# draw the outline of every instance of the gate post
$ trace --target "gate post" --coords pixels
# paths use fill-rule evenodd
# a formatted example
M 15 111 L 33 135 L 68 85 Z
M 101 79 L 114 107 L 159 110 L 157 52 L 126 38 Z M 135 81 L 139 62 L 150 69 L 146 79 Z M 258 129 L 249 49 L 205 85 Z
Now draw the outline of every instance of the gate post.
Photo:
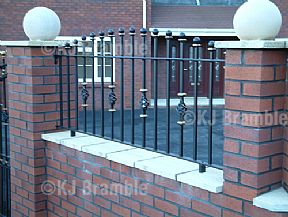
M 224 134 L 225 138 L 224 151 L 224 193 L 242 199 L 245 203 L 245 214 L 249 212 L 249 208 L 254 198 L 261 194 L 282 186 L 287 185 L 287 133 L 284 133 L 285 137 L 283 142 L 283 126 L 287 125 L 287 118 L 285 112 L 286 81 L 287 53 L 284 49 L 286 43 L 278 41 L 236 41 L 232 42 L 216 42 L 216 48 L 226 48 L 225 85 L 225 121 Z M 283 167 L 283 157 L 286 158 L 286 166 Z M 283 150 L 283 144 L 285 144 L 286 154 Z
M 55 42 L 1 42 L 1 46 L 7 46 L 8 82 L 9 89 L 8 93 L 10 122 L 10 144 L 11 166 L 11 216 L 18 217 L 46 216 L 47 203 L 46 202 L 46 196 L 41 189 L 41 185 L 46 179 L 45 142 L 41 140 L 41 134 L 56 129 L 57 122 L 59 124 L 58 99 L 58 77 L 55 73 L 55 68 L 53 55 L 55 50 L 59 45 Z

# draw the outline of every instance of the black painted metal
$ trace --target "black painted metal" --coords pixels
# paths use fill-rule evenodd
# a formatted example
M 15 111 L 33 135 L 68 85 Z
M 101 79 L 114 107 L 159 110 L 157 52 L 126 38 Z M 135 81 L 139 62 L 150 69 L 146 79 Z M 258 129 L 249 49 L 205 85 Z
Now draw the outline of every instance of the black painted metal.
M 112 64 L 111 67 L 111 78 L 110 85 L 108 86 L 110 90 L 109 97 L 110 107 L 109 112 L 111 112 L 111 140 L 115 139 L 114 138 L 114 114 L 116 111 L 115 106 L 117 99 L 116 95 L 114 91 L 116 87 L 114 84 L 114 76 L 113 72 L 114 70 L 113 57 L 110 58 Z M 114 36 L 114 32 L 111 28 L 108 32 L 108 36 L 110 37 L 110 46 L 111 56 L 115 55 L 114 54 L 114 49 L 113 49 L 115 34 Z
M 187 93 L 184 93 L 184 60 L 180 60 L 180 64 L 179 68 L 180 72 L 180 76 L 179 83 L 180 83 L 179 88 L 180 86 L 178 95 L 180 99 L 180 101 L 176 109 L 179 115 L 179 120 L 177 123 L 179 124 L 180 128 L 180 139 L 179 156 L 182 157 L 184 156 L 184 126 L 186 123 L 184 119 L 185 114 L 187 110 L 187 107 L 184 100 Z M 188 41 L 187 40 L 184 33 L 181 33 L 179 38 L 178 40 L 180 44 L 180 58 L 183 59 L 184 55 L 184 42 Z
M 120 139 L 123 143 L 124 139 L 124 117 L 124 99 L 125 101 L 124 92 L 124 60 L 125 59 L 121 58 L 120 62 L 120 88 L 121 106 L 120 112 L 121 120 L 121 134 Z M 120 42 L 120 54 L 123 58 L 124 56 L 124 40 L 125 32 L 124 28 L 120 28 L 119 30 Z
M 154 86 L 154 95 L 153 93 L 154 99 L 154 151 L 157 151 L 158 149 L 158 60 L 154 60 L 153 63 L 153 68 L 154 80 L 153 78 L 154 83 L 153 88 Z M 159 32 L 158 29 L 154 29 L 153 31 L 154 45 L 154 58 L 157 58 L 158 56 L 158 37 Z
M 96 102 L 95 95 L 95 63 L 94 59 L 95 53 L 95 38 L 96 36 L 94 32 L 91 32 L 90 34 L 90 38 L 92 45 L 92 51 L 91 55 L 92 63 L 92 118 L 93 122 L 92 130 L 93 134 L 96 134 L 96 111 L 95 100 Z M 78 83 L 78 80 L 76 80 L 76 83 Z
M 135 28 L 131 27 L 129 30 L 130 37 L 131 39 L 131 143 L 132 145 L 135 144 L 135 58 L 134 60 L 135 54 L 135 38 L 136 32 Z
M 78 40 L 75 39 L 73 42 L 74 46 L 74 50 L 75 58 L 74 56 L 75 62 L 75 66 L 74 64 L 75 70 L 75 101 L 75 111 L 76 125 L 75 127 L 76 131 L 79 130 L 79 109 L 78 104 L 79 106 L 78 94 L 79 96 L 78 81 L 79 78 L 78 73 L 79 75 L 78 68 L 78 57 L 75 55 L 78 55 Z
M 104 72 L 105 74 L 104 67 L 104 41 L 105 33 L 101 31 L 99 34 L 100 42 L 100 52 L 102 57 L 100 57 L 101 63 L 101 136 L 104 137 L 105 131 L 105 122 L 104 118 L 105 112 L 104 105 L 105 101 L 104 92 Z
M 87 132 L 87 108 L 88 106 L 87 101 L 89 96 L 89 92 L 87 89 L 87 58 L 86 51 L 87 43 L 86 39 L 87 39 L 85 35 L 83 35 L 82 38 L 82 46 L 83 52 L 82 50 L 83 56 L 83 79 L 81 95 L 82 101 L 82 107 L 84 111 L 84 132 Z
M 61 50 L 57 55 L 60 78 L 60 94 L 61 126 L 68 129 L 72 128 L 70 110 L 68 114 L 68 126 L 64 126 L 63 91 L 63 63 L 62 58 L 66 57 L 69 65 L 69 58 L 74 57 L 77 66 L 79 59 L 83 58 L 83 73 L 82 92 L 78 91 L 78 78 L 81 79 L 77 67 L 75 67 L 76 77 L 76 85 L 67 89 L 76 88 L 76 108 L 79 108 L 78 94 L 81 94 L 83 111 L 76 110 L 76 131 L 82 132 L 137 146 L 182 158 L 198 163 L 200 172 L 206 172 L 206 166 L 221 168 L 221 166 L 214 164 L 213 153 L 213 97 L 213 84 L 216 73 L 214 68 L 223 60 L 218 59 L 216 53 L 213 42 L 209 42 L 208 49 L 210 55 L 208 59 L 203 58 L 204 45 L 200 38 L 195 37 L 192 42 L 182 33 L 176 36 L 180 49 L 176 57 L 172 57 L 172 32 L 168 31 L 165 38 L 166 52 L 162 52 L 159 48 L 160 40 L 159 32 L 156 28 L 152 33 L 153 46 L 149 48 L 148 33 L 144 27 L 140 31 L 140 37 L 136 37 L 136 31 L 133 27 L 129 29 L 129 55 L 125 55 L 125 30 L 121 27 L 118 32 L 119 42 L 119 48 L 115 42 L 115 35 L 113 29 L 108 31 L 110 54 L 106 52 L 105 32 L 99 32 L 100 44 L 96 44 L 100 50 L 96 53 L 94 49 L 96 40 L 95 34 L 90 32 L 90 41 L 83 35 L 81 43 L 74 43 L 75 53 L 67 52 L 63 54 Z M 198 102 L 200 82 L 207 82 L 209 91 L 209 104 L 206 108 L 208 112 L 208 134 L 206 131 L 208 157 L 203 161 L 199 156 L 203 155 L 199 147 L 198 134 L 200 133 L 198 123 L 198 112 L 204 108 L 199 108 Z M 174 76 L 179 80 L 178 92 L 179 102 L 175 109 L 171 103 L 172 61 L 176 63 L 178 75 Z M 166 85 L 164 114 L 166 118 L 167 127 L 160 129 L 160 116 L 164 118 L 159 105 L 160 94 L 159 90 L 162 85 Z M 87 77 L 89 73 L 86 60 L 92 57 L 92 104 L 91 109 L 87 102 L 89 95 Z M 141 87 L 140 91 L 141 95 L 139 105 L 139 109 L 135 108 L 136 96 L 135 89 L 139 82 Z M 96 66 L 101 72 L 101 81 L 97 85 L 95 76 Z M 160 132 L 165 131 L 165 144 L 159 144 Z M 179 144 L 171 144 L 171 138 L 175 133 L 179 138 Z M 149 90 L 153 90 L 152 95 L 155 105 L 150 109 Z M 209 72 L 209 79 L 204 81 L 205 63 Z M 111 69 L 111 74 L 107 85 L 104 81 L 107 77 L 105 71 Z M 192 106 L 187 103 L 186 96 L 192 96 L 194 102 Z M 86 54 L 88 43 L 92 44 L 92 53 Z M 186 115 L 192 114 L 193 113 L 193 123 L 188 122 Z M 191 139 L 185 140 L 187 131 L 193 132 Z M 82 46 L 83 52 L 79 55 L 77 51 L 77 46 Z M 175 132 L 173 127 L 177 123 L 181 128 Z M 137 112 L 139 112 L 141 123 L 136 122 Z M 166 73 L 165 78 L 159 77 L 163 69 Z M 178 121 L 171 123 L 172 117 L 178 116 Z M 111 60 L 110 69 L 105 65 L 107 60 Z M 191 82 L 187 92 L 186 78 Z M 134 41 L 139 38 L 141 39 L 139 47 Z M 140 55 L 136 56 L 136 48 L 140 50 Z M 126 95 L 131 96 L 131 101 L 126 100 Z M 147 65 L 151 62 L 151 74 Z M 121 97 L 118 103 L 116 92 Z M 67 75 L 71 74 L 69 66 L 68 66 Z M 187 63 L 191 69 L 185 70 Z M 104 104 L 106 96 L 109 104 Z M 104 119 L 111 116 L 110 122 Z M 77 117 L 83 113 L 83 119 Z M 186 47 L 192 47 L 192 52 Z M 72 100 L 68 95 L 66 100 Z M 135 142 L 141 137 L 141 142 Z M 98 65 L 93 63 L 97 59 Z M 152 138 L 153 142 L 146 142 Z M 109 92 L 104 92 L 107 87 Z M 124 91 L 131 90 L 128 94 Z M 106 115 L 106 109 L 110 114 Z M 148 81 L 151 76 L 152 82 Z M 147 55 L 151 52 L 152 56 Z
M 166 100 L 167 116 L 167 120 L 166 139 L 166 149 L 167 153 L 170 153 L 171 148 L 170 147 L 170 118 L 171 114 L 170 105 L 170 95 L 171 73 L 170 68 L 171 70 L 171 61 L 169 60 L 171 51 L 170 53 L 171 45 L 170 47 L 172 37 L 172 33 L 171 31 L 167 31 L 166 34 L 166 59 L 167 57 L 166 64 L 166 92 L 167 96 Z
M 0 64 L 0 103 L 0 157 L 0 216 L 10 217 L 11 215 L 10 211 L 11 204 L 10 200 L 11 196 L 10 189 L 10 156 L 9 151 L 10 153 L 9 132 L 9 119 L 7 97 L 7 86 L 6 82 L 7 76 L 7 65 L 5 61 L 6 53 L 7 52 L 1 51 L 0 54 L 1 61 Z
M 141 117 L 143 121 L 142 132 L 142 147 L 146 147 L 146 118 L 148 117 L 147 112 L 147 110 L 149 106 L 149 102 L 146 96 L 146 94 L 148 90 L 146 86 L 146 44 L 147 30 L 144 28 L 143 27 L 140 31 L 142 39 L 142 89 L 140 89 L 140 91 L 142 94 L 142 96 L 140 102 L 140 106 L 142 109 L 142 114 L 139 116 Z

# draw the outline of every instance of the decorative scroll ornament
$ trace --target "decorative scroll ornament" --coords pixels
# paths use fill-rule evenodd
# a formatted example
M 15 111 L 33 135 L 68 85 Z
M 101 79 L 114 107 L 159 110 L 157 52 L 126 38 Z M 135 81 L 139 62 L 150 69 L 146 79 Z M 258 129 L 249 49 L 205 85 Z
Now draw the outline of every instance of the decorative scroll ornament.
M 187 110 L 187 107 L 183 100 L 181 100 L 176 109 L 176 110 L 179 115 L 179 116 L 183 118 Z
M 8 123 L 9 119 L 9 115 L 7 111 L 8 110 L 3 110 L 1 114 L 1 122 L 4 123 Z
M 81 93 L 82 100 L 85 105 L 87 101 L 87 100 L 89 96 L 89 93 L 87 89 L 86 90 L 86 85 L 84 85 L 82 90 Z
M 114 108 L 115 105 L 117 100 L 116 94 L 114 92 L 110 92 L 109 97 L 109 101 L 112 109 L 113 108 Z
M 178 124 L 182 126 L 186 124 L 185 119 L 184 119 L 187 109 L 185 102 L 184 104 L 184 99 L 181 99 L 176 109 L 176 110 L 179 115 L 180 119 L 177 123 Z
M 7 65 L 6 64 L 1 66 L 0 67 L 1 72 L 0 77 L 0 81 L 4 81 L 7 77 L 7 74 L 6 69 L 5 71 Z
M 142 95 L 141 99 L 139 103 L 141 108 L 145 110 L 147 110 L 149 106 L 150 105 L 148 100 L 145 95 Z

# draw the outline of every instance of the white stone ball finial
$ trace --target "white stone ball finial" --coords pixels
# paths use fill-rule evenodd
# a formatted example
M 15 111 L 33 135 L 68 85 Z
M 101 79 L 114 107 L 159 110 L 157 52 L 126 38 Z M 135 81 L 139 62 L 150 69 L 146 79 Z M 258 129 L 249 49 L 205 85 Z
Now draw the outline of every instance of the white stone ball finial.
M 282 16 L 280 11 L 275 4 L 268 0 L 248 0 L 248 2 L 245 2 L 237 11 L 234 17 L 233 24 L 236 34 L 240 40 L 273 40 L 278 34 L 281 28 L 282 24 Z
M 27 12 L 24 18 L 23 22 L 23 26 L 25 34 L 28 36 L 31 41 L 51 41 L 55 39 L 59 34 L 61 29 L 61 25 L 60 20 L 57 14 L 52 10 L 48 8 L 44 7 L 35 7 Z

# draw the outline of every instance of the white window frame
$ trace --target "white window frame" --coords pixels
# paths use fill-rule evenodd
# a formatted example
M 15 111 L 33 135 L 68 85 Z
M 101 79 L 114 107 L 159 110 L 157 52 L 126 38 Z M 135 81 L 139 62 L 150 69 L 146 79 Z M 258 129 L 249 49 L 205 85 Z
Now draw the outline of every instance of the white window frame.
M 102 59 L 95 57 L 94 59 L 94 77 L 95 83 L 97 83 L 101 82 L 101 77 L 99 76 L 98 65 L 98 61 Z M 82 41 L 80 37 L 64 36 L 60 36 L 55 39 L 58 41 L 68 42 L 72 43 L 76 38 L 80 43 Z M 99 37 L 95 37 L 94 50 L 94 52 L 95 56 L 98 56 L 98 42 L 101 42 L 101 39 Z M 113 82 L 115 82 L 115 58 L 113 58 Z M 116 49 L 115 42 L 115 38 L 113 38 L 113 55 L 115 56 Z M 104 82 L 106 83 L 111 82 L 111 77 L 104 77 Z M 104 37 L 103 41 L 106 42 L 110 42 L 110 37 Z M 90 47 L 86 47 L 86 52 L 92 52 L 92 48 Z M 86 82 L 88 83 L 92 83 L 92 78 L 86 78 Z M 80 45 L 78 48 L 79 53 L 80 51 L 81 53 L 83 49 Z M 78 82 L 83 82 L 83 79 L 79 77 Z M 105 45 L 104 44 L 104 48 L 105 50 Z M 105 56 L 105 51 L 104 52 L 104 56 Z M 104 62 L 105 62 L 105 58 L 104 57 Z M 77 65 L 80 66 L 84 66 L 82 65 Z M 104 67 L 105 69 L 105 64 Z

